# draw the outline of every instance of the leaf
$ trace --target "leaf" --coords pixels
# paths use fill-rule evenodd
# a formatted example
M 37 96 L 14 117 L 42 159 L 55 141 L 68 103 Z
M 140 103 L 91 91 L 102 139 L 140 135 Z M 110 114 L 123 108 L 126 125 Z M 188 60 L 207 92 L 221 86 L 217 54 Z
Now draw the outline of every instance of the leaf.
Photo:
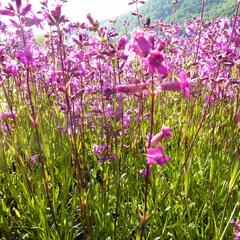
M 14 207 L 13 209 L 17 217 L 20 218 L 21 216 L 20 212 Z

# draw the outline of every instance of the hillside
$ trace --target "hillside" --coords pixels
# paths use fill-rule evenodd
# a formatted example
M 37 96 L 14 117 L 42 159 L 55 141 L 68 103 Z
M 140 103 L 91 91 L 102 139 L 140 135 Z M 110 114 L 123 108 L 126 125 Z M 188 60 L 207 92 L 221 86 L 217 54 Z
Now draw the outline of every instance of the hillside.
M 162 19 L 166 22 L 171 22 L 173 18 L 172 16 L 173 6 L 171 0 L 148 0 L 145 4 L 140 7 L 140 14 L 143 16 L 142 21 L 144 21 L 144 18 L 148 16 L 150 17 L 152 22 Z M 231 15 L 234 11 L 236 7 L 236 0 L 211 0 L 206 1 L 205 6 L 204 19 L 212 19 L 218 17 L 227 17 Z M 200 0 L 180 0 L 176 5 L 176 22 L 183 23 L 187 19 L 200 15 L 201 11 L 202 1 Z M 115 26 L 118 29 L 122 29 L 122 24 L 124 19 L 128 19 L 130 23 L 129 29 L 131 29 L 136 26 L 137 26 L 137 22 L 136 17 L 132 16 L 131 13 L 127 13 L 118 17 Z

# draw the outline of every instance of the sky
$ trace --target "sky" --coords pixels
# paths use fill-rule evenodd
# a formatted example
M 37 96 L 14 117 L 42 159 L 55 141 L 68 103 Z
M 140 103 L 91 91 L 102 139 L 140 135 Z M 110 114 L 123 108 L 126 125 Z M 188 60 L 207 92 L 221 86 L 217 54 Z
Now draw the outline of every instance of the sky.
M 122 14 L 130 12 L 135 10 L 135 5 L 127 5 L 132 0 L 68 0 L 68 2 L 63 4 L 62 10 L 64 15 L 72 22 L 84 22 L 87 20 L 86 15 L 91 12 L 93 19 L 101 21 L 103 20 L 112 19 Z M 36 12 L 41 9 L 41 4 L 42 0 L 22 0 L 24 6 L 27 1 L 32 4 L 32 8 L 34 12 Z M 61 0 L 48 0 L 50 9 L 58 3 L 62 4 Z M 11 0 L 0 0 L 0 4 L 1 8 L 7 5 Z M 33 27 L 34 33 L 39 34 L 45 31 L 35 27 Z M 1 17 L 0 15 L 0 19 L 3 20 Z
M 131 0 L 68 0 L 68 2 L 64 4 L 63 11 L 69 20 L 74 21 L 85 21 L 86 19 L 86 14 L 91 13 L 93 18 L 97 20 L 102 20 L 111 19 L 115 17 L 133 10 L 133 6 L 129 6 L 128 4 Z M 41 0 L 29 0 L 32 4 L 34 8 L 35 9 L 39 9 Z M 58 2 L 58 0 L 49 0 L 50 3 Z

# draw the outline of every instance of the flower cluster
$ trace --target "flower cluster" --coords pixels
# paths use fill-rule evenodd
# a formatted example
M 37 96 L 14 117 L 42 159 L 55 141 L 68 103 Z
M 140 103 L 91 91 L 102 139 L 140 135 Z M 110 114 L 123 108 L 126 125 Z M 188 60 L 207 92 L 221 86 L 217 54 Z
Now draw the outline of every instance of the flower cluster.
M 98 157 L 98 162 L 104 162 L 116 160 L 114 159 L 116 158 L 114 153 L 112 152 L 110 147 L 106 145 L 98 145 L 94 144 L 93 149 L 93 151 L 94 155 Z
M 155 72 L 157 72 L 165 78 L 166 77 L 168 73 L 168 69 L 162 64 L 164 60 L 164 58 L 161 52 L 160 51 L 162 44 L 162 43 L 159 44 L 155 39 L 155 38 L 154 34 L 150 32 L 137 31 L 132 34 L 132 37 L 130 41 L 126 46 L 126 54 L 130 56 L 130 60 L 134 55 L 136 55 L 142 58 L 152 76 Z
M 153 165 L 157 163 L 157 164 L 161 166 L 168 162 L 170 159 L 170 157 L 166 155 L 163 154 L 163 147 L 159 146 L 155 147 L 157 148 L 148 148 L 147 151 L 147 164 L 149 165 Z
M 181 71 L 179 74 L 179 80 L 176 79 L 172 82 L 165 82 L 160 85 L 160 91 L 177 91 L 181 90 L 186 99 L 190 97 L 190 84 L 187 75 L 185 71 Z
M 154 148 L 151 147 L 157 144 L 157 143 L 161 141 L 165 138 L 170 138 L 172 137 L 172 133 L 170 129 L 165 125 L 163 125 L 161 131 L 157 134 L 152 137 L 148 142 L 150 147 L 147 150 L 147 163 L 148 165 L 152 165 L 156 163 L 161 166 L 163 165 L 170 160 L 170 157 L 164 154 L 163 152 L 163 148 L 162 146 L 158 146 Z
M 233 228 L 234 234 L 234 240 L 240 240 L 240 220 L 235 220 L 237 221 L 232 220 L 231 223 Z

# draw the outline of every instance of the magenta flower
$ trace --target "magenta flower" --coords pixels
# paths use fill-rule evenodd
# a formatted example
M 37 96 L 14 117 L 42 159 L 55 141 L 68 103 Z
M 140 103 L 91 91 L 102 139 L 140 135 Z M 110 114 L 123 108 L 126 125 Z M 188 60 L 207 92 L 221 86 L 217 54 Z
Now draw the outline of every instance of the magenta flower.
M 15 112 L 16 111 L 11 111 L 13 112 L 4 112 L 0 114 L 0 121 L 6 121 L 8 119 L 15 119 L 17 116 Z
M 125 47 L 127 43 L 127 39 L 124 37 L 122 37 L 118 40 L 117 45 L 117 50 L 120 50 L 118 51 L 123 50 L 124 50 Z
M 24 16 L 30 11 L 31 11 L 32 5 L 31 4 L 27 4 L 22 10 L 21 14 Z
M 28 65 L 35 65 L 36 61 L 36 60 L 39 56 L 39 51 L 32 46 L 31 45 L 27 45 L 24 49 L 23 51 L 19 51 L 18 54 L 18 56 L 23 64 Z
M 105 145 L 98 145 L 94 144 L 93 149 L 93 151 L 94 155 L 98 157 L 98 161 L 99 163 L 101 162 L 112 161 L 116 159 L 116 158 L 115 154 L 111 151 L 110 147 L 104 144 Z
M 11 60 L 11 61 L 6 63 L 4 71 L 9 75 L 12 76 L 16 77 L 19 73 L 19 68 L 16 61 L 15 60 Z
M 152 48 L 153 46 L 152 40 L 153 38 L 152 34 L 139 31 L 135 32 L 134 31 L 132 38 L 130 42 L 126 47 L 128 51 L 129 51 L 133 50 L 137 55 L 142 57 L 146 57 Z
M 91 25 L 95 25 L 93 24 L 95 23 L 93 18 L 92 17 L 90 13 L 88 13 L 86 17 L 87 17 L 88 20 Z
M 183 96 L 184 94 L 185 98 L 189 98 L 190 96 L 190 84 L 188 80 L 187 74 L 183 71 L 182 70 L 179 74 L 179 80 L 180 81 L 176 80 L 172 82 L 162 83 L 160 87 L 161 91 L 183 91 Z
M 161 166 L 163 165 L 170 160 L 170 157 L 166 155 L 163 154 L 163 148 L 160 146 L 155 147 L 157 148 L 149 148 L 147 151 L 147 164 L 150 165 L 156 164 L 156 163 Z
M 233 228 L 234 236 L 234 240 L 240 240 L 240 220 L 235 220 L 237 221 L 231 220 L 231 223 Z
M 163 56 L 162 55 L 159 51 L 155 50 L 155 51 L 150 52 L 146 58 L 144 59 L 145 63 L 149 69 L 150 73 L 153 74 L 154 74 L 155 70 L 164 77 L 166 77 L 168 73 L 168 71 L 166 67 L 162 65 L 163 60 Z
M 8 133 L 10 130 L 10 126 L 6 124 L 1 124 L 0 127 L 3 132 L 4 133 Z
M 89 29 L 92 31 L 97 31 L 99 27 L 99 22 L 98 21 L 93 19 L 90 13 L 88 15 L 87 13 L 87 18 L 90 24 L 91 25 Z
M 179 81 L 176 80 L 176 81 L 164 83 L 161 84 L 160 89 L 162 91 L 179 91 L 181 90 L 181 86 Z
M 30 157 L 29 160 L 31 165 L 35 165 L 37 161 L 38 157 L 37 155 L 34 155 Z
M 204 98 L 207 104 L 211 105 L 215 104 L 215 97 L 213 96 L 205 96 Z
M 137 84 L 123 85 L 116 85 L 115 89 L 117 93 L 118 92 L 121 92 L 129 94 L 141 93 L 142 92 L 145 90 L 147 90 L 147 84 L 145 83 L 139 83 L 141 84 Z
M 235 122 L 239 122 L 240 120 L 240 114 L 235 114 L 234 116 L 234 120 Z
M 16 15 L 15 14 L 13 11 L 6 9 L 1 9 L 0 11 L 0 15 L 4 15 L 12 17 Z
M 48 20 L 49 21 L 49 25 L 53 26 L 54 25 L 59 25 L 61 23 L 65 22 L 67 20 L 63 14 L 62 16 L 62 5 L 58 5 L 60 4 L 56 5 L 55 9 L 50 12 L 50 13 L 46 11 L 45 12 L 45 16 Z
M 190 83 L 188 81 L 188 77 L 185 71 L 181 71 L 179 74 L 180 83 L 182 91 L 183 91 L 183 96 L 184 94 L 185 98 L 189 98 L 190 96 Z
M 100 155 L 102 150 L 101 151 L 101 147 L 99 145 L 95 144 L 94 143 L 93 150 L 94 155 Z
M 165 125 L 164 124 L 160 132 L 161 133 L 159 133 L 152 137 L 150 144 L 151 147 L 156 144 L 160 141 L 164 139 L 166 137 L 172 138 L 170 137 L 172 137 L 172 133 L 170 129 Z
M 33 15 L 33 16 L 29 18 L 25 18 L 24 24 L 26 25 L 24 26 L 30 27 L 34 25 L 43 29 L 43 26 L 41 25 L 42 19 L 39 18 L 35 15 Z

